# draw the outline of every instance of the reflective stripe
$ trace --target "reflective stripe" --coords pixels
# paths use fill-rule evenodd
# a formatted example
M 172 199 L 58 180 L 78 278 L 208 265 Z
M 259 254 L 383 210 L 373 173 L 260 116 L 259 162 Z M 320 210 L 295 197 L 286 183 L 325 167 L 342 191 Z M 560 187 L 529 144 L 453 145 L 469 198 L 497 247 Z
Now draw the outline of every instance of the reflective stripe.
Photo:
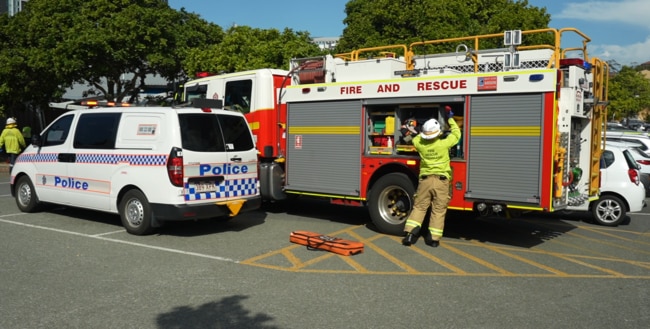
M 411 220 L 407 220 L 405 226 L 411 226 L 415 228 L 419 227 L 422 225 L 419 222 Z
M 438 236 L 442 236 L 443 234 L 443 230 L 439 229 L 437 229 L 429 227 L 429 231 L 430 231 L 432 235 Z

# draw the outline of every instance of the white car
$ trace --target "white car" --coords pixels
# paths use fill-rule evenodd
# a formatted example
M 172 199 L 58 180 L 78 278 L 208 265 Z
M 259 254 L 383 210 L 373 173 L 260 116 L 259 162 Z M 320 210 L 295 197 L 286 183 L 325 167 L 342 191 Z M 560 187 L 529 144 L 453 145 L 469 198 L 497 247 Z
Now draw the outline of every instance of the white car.
M 627 212 L 639 212 L 646 206 L 645 199 L 645 190 L 643 186 L 640 182 L 639 164 L 635 161 L 631 153 L 627 148 L 606 144 L 606 147 L 601 157 L 601 178 L 600 195 L 599 199 L 590 203 L 589 208 L 596 223 L 607 226 L 615 226 L 621 223 L 625 219 Z
M 645 188 L 647 197 L 650 197 L 650 155 L 648 155 L 643 151 L 641 149 L 641 143 L 633 142 L 607 141 L 606 144 L 611 146 L 615 146 L 621 148 L 625 148 L 629 150 L 631 155 L 634 159 L 639 165 L 639 170 L 641 174 L 641 181 Z
M 609 131 L 605 133 L 606 142 L 628 143 L 632 146 L 638 147 L 642 151 L 647 155 L 650 156 L 650 138 L 646 133 L 630 132 Z

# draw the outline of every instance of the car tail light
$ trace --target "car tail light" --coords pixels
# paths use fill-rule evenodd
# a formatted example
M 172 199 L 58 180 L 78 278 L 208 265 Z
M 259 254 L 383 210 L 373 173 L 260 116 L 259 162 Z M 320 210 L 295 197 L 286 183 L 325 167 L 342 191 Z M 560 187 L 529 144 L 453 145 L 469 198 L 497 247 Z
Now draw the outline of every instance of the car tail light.
M 639 185 L 640 181 L 639 174 L 637 170 L 635 169 L 628 169 L 628 175 L 630 179 L 631 182 L 637 184 L 635 185 Z
M 650 165 L 650 160 L 635 160 L 639 163 L 645 165 Z
M 170 181 L 174 186 L 181 187 L 183 186 L 183 153 L 180 148 L 174 147 L 171 151 L 167 163 L 167 168 L 168 174 Z

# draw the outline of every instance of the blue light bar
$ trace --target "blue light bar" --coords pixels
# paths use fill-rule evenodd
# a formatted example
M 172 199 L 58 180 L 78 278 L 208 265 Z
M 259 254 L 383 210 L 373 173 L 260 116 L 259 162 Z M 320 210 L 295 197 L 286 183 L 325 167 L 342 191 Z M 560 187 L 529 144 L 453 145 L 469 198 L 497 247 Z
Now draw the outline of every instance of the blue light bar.
M 531 74 L 529 77 L 529 81 L 534 82 L 538 81 L 542 81 L 544 79 L 544 75 L 542 74 Z

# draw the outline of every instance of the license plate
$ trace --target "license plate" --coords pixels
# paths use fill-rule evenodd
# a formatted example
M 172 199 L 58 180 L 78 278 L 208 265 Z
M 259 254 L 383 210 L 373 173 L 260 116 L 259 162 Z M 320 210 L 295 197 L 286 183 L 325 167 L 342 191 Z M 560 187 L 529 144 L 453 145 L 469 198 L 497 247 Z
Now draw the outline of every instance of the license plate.
M 211 192 L 216 191 L 216 186 L 215 181 L 200 181 L 198 182 L 194 182 L 192 185 L 194 186 L 195 192 L 199 193 L 204 192 Z

